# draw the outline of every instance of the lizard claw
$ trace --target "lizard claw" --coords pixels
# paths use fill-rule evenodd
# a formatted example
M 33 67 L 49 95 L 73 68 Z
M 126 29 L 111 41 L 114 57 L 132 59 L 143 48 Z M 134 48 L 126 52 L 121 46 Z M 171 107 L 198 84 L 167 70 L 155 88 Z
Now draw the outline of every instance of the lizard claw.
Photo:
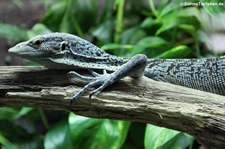
M 107 73 L 104 69 L 103 74 L 99 74 L 91 70 L 91 73 L 97 76 L 93 77 L 89 77 L 83 76 L 75 72 L 72 72 L 73 76 L 78 77 L 82 79 L 87 79 L 91 78 L 91 82 L 84 86 L 84 88 L 82 89 L 72 97 L 72 100 L 70 102 L 70 106 L 72 106 L 73 101 L 74 101 L 86 91 L 88 90 L 92 90 L 94 90 L 89 94 L 89 98 L 90 98 L 94 95 L 95 95 L 100 92 L 106 87 L 114 82 L 112 78 L 112 74 Z M 100 86 L 99 87 L 95 89 L 92 88 L 96 86 Z
M 95 95 L 96 95 L 100 92 L 106 87 L 112 83 L 105 82 L 105 83 L 101 85 L 101 86 L 94 90 L 89 94 L 89 98 L 90 100 L 92 96 Z

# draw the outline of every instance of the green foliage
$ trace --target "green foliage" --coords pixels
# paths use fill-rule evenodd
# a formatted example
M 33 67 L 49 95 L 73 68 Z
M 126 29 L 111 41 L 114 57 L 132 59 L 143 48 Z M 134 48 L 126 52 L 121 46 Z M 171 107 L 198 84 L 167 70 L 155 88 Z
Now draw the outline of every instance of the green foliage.
M 163 128 L 148 124 L 146 128 L 145 137 L 145 148 L 148 149 L 155 149 L 159 148 L 162 149 L 166 149 L 170 148 L 173 149 L 185 149 L 192 143 L 193 139 L 193 137 L 181 132 L 169 129 Z
M 40 134 L 35 134 L 34 130 L 33 130 L 32 126 L 35 126 L 35 121 L 38 117 L 37 111 L 30 108 L 0 108 L 0 116 L 1 114 L 0 121 L 0 142 L 3 146 L 3 148 L 17 149 L 24 148 L 22 149 L 39 148 L 43 148 L 42 142 L 42 138 Z M 26 115 L 29 115 L 33 117 L 28 119 L 30 120 L 28 121 L 24 121 L 23 125 L 18 122 L 23 121 L 23 117 Z
M 129 1 L 121 0 L 109 0 L 101 2 L 97 0 L 53 0 L 49 1 L 42 1 L 46 8 L 46 12 L 42 19 L 31 29 L 22 28 L 9 24 L 0 23 L 0 36 L 14 42 L 23 41 L 40 34 L 44 34 L 52 32 L 68 32 L 88 39 L 92 42 L 108 52 L 119 56 L 128 57 L 140 53 L 144 53 L 150 58 L 172 58 L 201 57 L 207 54 L 214 54 L 202 48 L 205 44 L 200 42 L 199 31 L 204 32 L 204 23 L 201 18 L 200 14 L 205 10 L 210 14 L 216 15 L 224 12 L 224 7 L 185 7 L 181 6 L 181 2 L 198 2 L 194 0 L 178 1 L 160 0 L 162 1 L 150 0 Z M 155 126 L 149 125 L 140 124 L 121 121 L 92 119 L 75 115 L 71 113 L 59 117 L 57 112 L 50 113 L 59 119 L 51 123 L 50 116 L 41 110 L 26 108 L 0 108 L 0 142 L 4 148 L 32 148 L 89 148 L 111 148 L 115 149 L 124 148 L 144 148 L 148 149 L 163 148 L 180 149 L 192 147 L 193 137 L 181 132 Z M 20 7 L 23 5 L 23 1 L 15 0 L 16 5 Z M 27 65 L 36 65 L 31 61 Z M 206 0 L 201 0 L 201 2 L 209 2 Z M 213 2 L 219 2 L 215 0 Z
M 61 121 L 57 123 L 57 124 L 50 128 L 46 135 L 45 134 L 44 143 L 44 147 L 47 149 L 61 149 L 65 147 L 68 149 L 73 149 L 73 141 L 69 130 L 69 126 L 67 121 L 65 120 L 61 120 Z
M 27 32 L 27 30 L 25 29 L 20 28 L 16 26 L 9 24 L 0 23 L 0 36 L 3 37 L 4 37 L 9 40 L 16 41 L 20 41 L 28 39 Z
M 75 0 L 77 1 L 71 0 L 60 0 L 49 9 L 44 17 L 41 22 L 49 27 L 52 31 L 67 32 L 75 34 L 82 37 L 83 35 L 83 31 L 88 29 L 96 23 L 97 17 L 96 19 L 97 13 L 97 1 L 95 0 Z
M 151 54 L 149 54 L 152 48 L 153 49 L 162 49 L 162 48 L 166 46 L 164 45 L 169 45 L 167 44 L 169 43 L 162 38 L 154 36 L 150 37 L 149 35 L 149 37 L 145 37 L 140 40 L 135 44 L 133 49 L 132 52 L 134 54 L 140 53 L 144 53 L 146 49 L 146 54 L 148 55 L 152 55 L 153 57 L 153 54 L 151 51 Z M 155 54 L 154 55 L 156 55 L 160 52 L 162 51 L 160 51 Z
M 69 122 L 71 135 L 75 143 L 75 148 L 80 149 L 78 148 L 83 148 L 96 149 L 94 148 L 102 149 L 109 148 L 107 149 L 112 149 L 121 148 L 125 139 L 126 138 L 130 123 L 128 122 L 123 121 L 119 121 L 104 119 L 106 120 L 93 119 L 85 117 L 78 116 L 71 113 L 69 116 Z
M 181 46 L 178 46 L 174 48 L 168 50 L 161 54 L 156 57 L 160 58 L 182 58 L 187 57 L 187 56 L 191 51 L 192 50 L 188 47 L 183 45 L 179 45 Z

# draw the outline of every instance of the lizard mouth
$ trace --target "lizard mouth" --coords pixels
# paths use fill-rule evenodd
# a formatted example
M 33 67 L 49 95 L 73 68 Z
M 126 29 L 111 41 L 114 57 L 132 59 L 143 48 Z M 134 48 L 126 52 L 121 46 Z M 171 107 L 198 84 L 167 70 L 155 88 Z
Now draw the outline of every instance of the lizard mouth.
M 39 51 L 39 52 L 36 51 L 38 50 L 33 47 L 28 45 L 27 42 L 23 42 L 21 43 L 20 43 L 13 47 L 8 50 L 8 52 L 14 55 L 15 55 L 25 58 L 33 58 L 38 57 L 43 53 Z

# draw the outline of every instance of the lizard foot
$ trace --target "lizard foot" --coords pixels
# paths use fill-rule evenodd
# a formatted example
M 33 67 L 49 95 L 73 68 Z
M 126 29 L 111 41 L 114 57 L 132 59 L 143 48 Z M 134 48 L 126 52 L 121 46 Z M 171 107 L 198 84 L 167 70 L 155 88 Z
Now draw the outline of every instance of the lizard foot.
M 74 77 L 77 77 L 84 80 L 89 81 L 91 82 L 86 85 L 77 93 L 73 96 L 71 101 L 70 102 L 70 106 L 72 106 L 72 103 L 87 90 L 91 90 L 91 93 L 89 94 L 89 98 L 91 98 L 91 96 L 95 95 L 100 92 L 106 87 L 114 82 L 112 74 L 107 73 L 106 70 L 103 70 L 103 74 L 99 74 L 99 73 L 92 71 L 94 70 L 89 70 L 89 71 L 93 76 L 94 77 L 89 77 L 78 74 L 77 72 L 71 71 L 68 74 Z M 98 87 L 94 89 L 95 86 L 99 86 Z

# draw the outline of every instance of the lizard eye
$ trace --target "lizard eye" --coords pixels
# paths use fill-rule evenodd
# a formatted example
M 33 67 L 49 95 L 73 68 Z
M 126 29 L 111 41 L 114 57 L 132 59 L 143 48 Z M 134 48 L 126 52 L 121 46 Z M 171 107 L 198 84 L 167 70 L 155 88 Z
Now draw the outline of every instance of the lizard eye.
M 32 43 L 37 46 L 39 46 L 40 45 L 42 41 L 39 39 L 36 40 Z
M 36 46 L 37 45 L 40 45 L 41 41 L 39 40 L 35 41 Z
M 67 43 L 64 41 L 62 43 L 61 41 L 60 50 L 63 51 L 67 48 L 66 47 Z

